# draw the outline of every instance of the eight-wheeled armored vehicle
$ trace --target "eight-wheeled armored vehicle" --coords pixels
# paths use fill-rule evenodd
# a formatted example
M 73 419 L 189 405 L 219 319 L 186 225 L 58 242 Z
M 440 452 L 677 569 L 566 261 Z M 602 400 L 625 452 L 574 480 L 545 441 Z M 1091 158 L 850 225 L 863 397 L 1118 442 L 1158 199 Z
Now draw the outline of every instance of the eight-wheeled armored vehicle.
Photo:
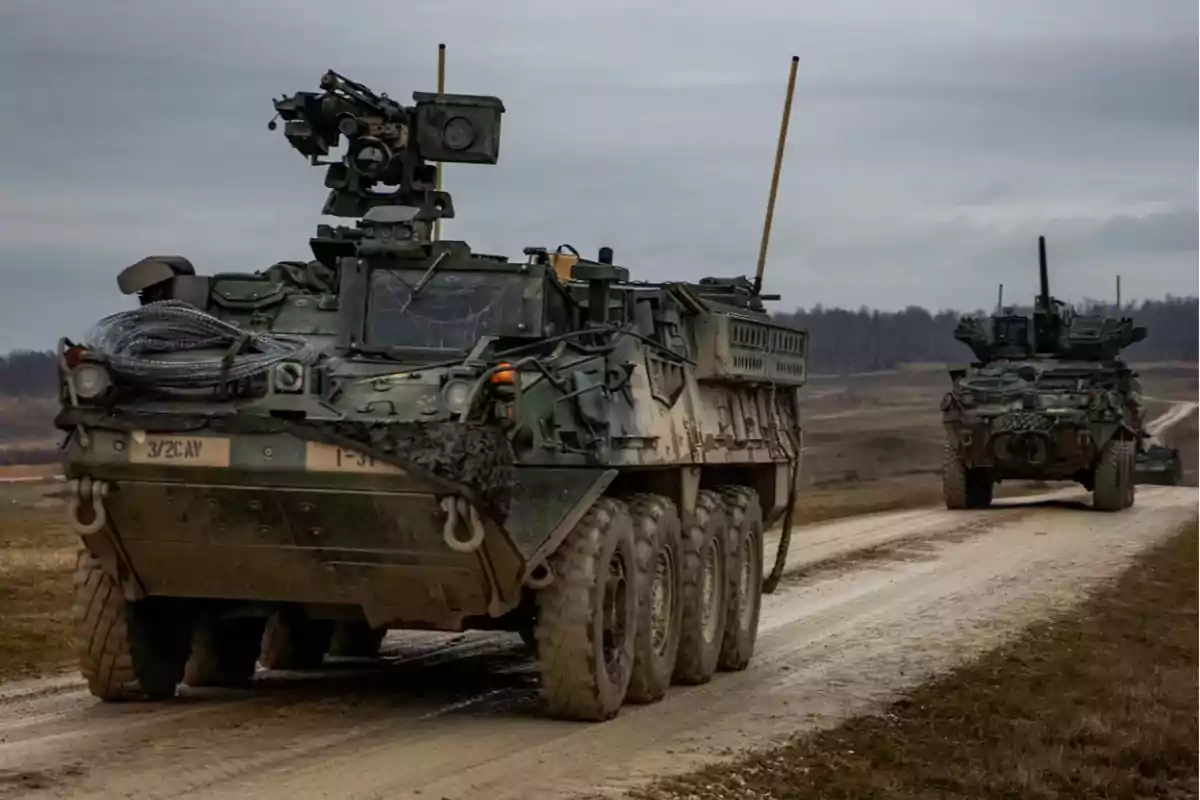
M 1003 309 L 986 320 L 966 317 L 958 325 L 954 336 L 971 348 L 977 360 L 966 368 L 951 369 L 952 387 L 941 403 L 946 437 L 943 471 L 944 502 L 950 509 L 979 508 L 990 505 L 995 483 L 1008 479 L 1077 481 L 1092 493 L 1095 509 L 1117 511 L 1134 504 L 1134 462 L 1141 443 L 1144 413 L 1137 376 L 1119 356 L 1120 350 L 1146 337 L 1146 328 L 1134 325 L 1132 319 L 1078 314 L 1050 295 L 1044 237 L 1039 238 L 1040 290 L 1032 318 Z
M 806 379 L 806 331 L 774 323 L 763 309 L 759 282 L 737 277 L 662 284 L 635 281 L 607 247 L 588 259 L 570 247 L 528 248 L 520 261 L 475 252 L 464 242 L 433 238 L 432 222 L 454 216 L 450 195 L 437 189 L 435 162 L 491 164 L 498 160 L 502 102 L 488 96 L 416 93 L 409 107 L 330 71 L 315 91 L 275 100 L 290 145 L 327 169 L 325 214 L 356 219 L 354 227 L 321 225 L 311 240 L 312 261 L 279 263 L 260 273 L 200 275 L 183 256 L 150 256 L 122 271 L 117 283 L 141 305 L 102 319 L 82 344 L 60 341 L 61 411 L 71 521 L 83 539 L 76 579 L 81 668 L 93 694 L 105 700 L 171 697 L 180 685 L 244 684 L 257 667 L 314 668 L 328 652 L 372 655 L 386 629 L 518 631 L 535 650 L 546 707 L 554 716 L 585 720 L 612 718 L 624 702 L 653 702 L 673 683 L 704 683 L 718 670 L 744 670 L 754 653 L 763 580 L 763 532 L 796 503 L 801 443 L 798 391 Z M 322 161 L 345 138 L 344 155 Z

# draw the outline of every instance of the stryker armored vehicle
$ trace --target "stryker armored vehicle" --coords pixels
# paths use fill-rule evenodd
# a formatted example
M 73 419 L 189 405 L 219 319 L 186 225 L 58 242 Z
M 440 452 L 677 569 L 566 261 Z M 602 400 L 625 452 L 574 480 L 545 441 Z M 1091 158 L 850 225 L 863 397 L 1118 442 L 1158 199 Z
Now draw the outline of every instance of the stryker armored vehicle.
M 1137 453 L 1135 475 L 1135 481 L 1139 484 L 1168 485 L 1180 485 L 1183 481 L 1183 470 L 1179 450 L 1156 443 L 1152 443 Z
M 994 484 L 1007 479 L 1076 481 L 1093 493 L 1093 507 L 1114 512 L 1134 503 L 1134 461 L 1141 444 L 1144 413 L 1136 374 L 1118 357 L 1121 350 L 1146 337 L 1146 331 L 1130 319 L 1078 314 L 1050 295 L 1044 237 L 1039 237 L 1040 292 L 1031 318 L 1003 308 L 989 319 L 964 318 L 953 335 L 971 348 L 977 360 L 967 368 L 951 370 L 952 387 L 941 403 L 946 436 L 943 475 L 944 502 L 950 509 L 981 508 L 991 504 Z
M 674 683 L 704 683 L 718 670 L 743 670 L 754 653 L 763 584 L 763 533 L 796 503 L 801 444 L 798 388 L 806 381 L 807 333 L 773 322 L 763 309 L 760 278 L 705 278 L 692 283 L 638 283 L 606 247 L 593 260 L 568 247 L 528 247 L 521 261 L 474 252 L 466 242 L 433 238 L 432 222 L 454 216 L 450 195 L 437 189 L 435 162 L 492 164 L 498 161 L 502 104 L 496 97 L 417 92 L 410 107 L 329 71 L 319 88 L 274 101 L 289 144 L 326 170 L 326 215 L 356 218 L 355 227 L 319 225 L 309 262 L 281 262 L 261 272 L 201 276 L 184 256 L 149 256 L 119 273 L 118 287 L 141 305 L 100 320 L 82 344 L 59 342 L 69 519 L 83 540 L 75 583 L 80 664 L 92 693 L 106 701 L 174 696 L 178 686 L 245 685 L 257 667 L 318 667 L 327 653 L 376 655 L 385 630 L 506 630 L 520 633 L 536 654 L 545 706 L 552 716 L 583 720 L 611 719 L 625 702 L 654 702 Z M 345 137 L 341 158 L 323 160 Z

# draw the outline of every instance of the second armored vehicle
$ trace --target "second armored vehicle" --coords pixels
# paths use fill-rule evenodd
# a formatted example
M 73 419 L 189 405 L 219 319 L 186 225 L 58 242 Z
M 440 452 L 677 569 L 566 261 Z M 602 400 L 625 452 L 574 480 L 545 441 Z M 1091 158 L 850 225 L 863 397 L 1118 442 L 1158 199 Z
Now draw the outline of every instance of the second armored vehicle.
M 545 704 L 554 716 L 585 720 L 612 718 L 624 702 L 655 702 L 673 682 L 693 684 L 748 665 L 755 649 L 763 576 L 763 533 L 796 503 L 801 443 L 798 388 L 806 381 L 807 333 L 770 321 L 756 280 L 707 278 L 691 283 L 637 283 L 605 247 L 593 261 L 568 248 L 528 248 L 523 262 L 474 252 L 465 242 L 433 239 L 431 222 L 454 215 L 450 196 L 436 189 L 436 162 L 496 163 L 503 105 L 493 97 L 418 93 L 408 107 L 330 71 L 316 93 L 301 92 L 274 102 L 292 147 L 328 168 L 326 214 L 359 219 L 355 228 L 319 226 L 310 262 L 282 262 L 262 273 L 200 276 L 184 257 L 150 256 L 120 273 L 120 289 L 141 295 L 142 307 L 103 319 L 83 346 L 60 343 L 62 411 L 71 520 L 81 536 L 76 603 L 81 670 L 93 694 L 105 700 L 171 697 L 179 685 L 244 684 L 260 661 L 266 666 L 315 667 L 328 651 L 372 655 L 386 629 L 499 629 L 519 632 L 536 650 Z M 348 143 L 342 160 L 320 162 L 343 136 Z
M 1077 314 L 1050 295 L 1044 238 L 1039 238 L 1040 290 L 1032 318 L 1002 310 L 987 321 L 971 317 L 960 321 L 954 336 L 969 346 L 978 360 L 967 368 L 951 370 L 952 388 L 944 397 L 941 405 L 946 438 L 942 488 L 948 509 L 983 508 L 991 503 L 995 483 L 1009 479 L 1077 481 L 1093 493 L 1093 506 L 1099 510 L 1114 511 L 1133 505 L 1135 458 L 1141 442 L 1144 413 L 1136 374 L 1119 356 L 1120 350 L 1146 337 L 1146 330 L 1129 319 Z

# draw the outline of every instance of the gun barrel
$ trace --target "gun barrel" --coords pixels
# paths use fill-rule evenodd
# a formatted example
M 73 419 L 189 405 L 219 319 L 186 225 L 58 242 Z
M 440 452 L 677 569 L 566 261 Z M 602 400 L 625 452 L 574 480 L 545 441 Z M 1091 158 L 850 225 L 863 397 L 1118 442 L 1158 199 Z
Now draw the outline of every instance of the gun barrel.
M 1049 307 L 1050 303 L 1050 293 L 1048 275 L 1046 245 L 1044 236 L 1039 236 L 1038 244 L 1039 246 L 1039 272 L 1040 286 L 1039 305 L 1045 307 Z

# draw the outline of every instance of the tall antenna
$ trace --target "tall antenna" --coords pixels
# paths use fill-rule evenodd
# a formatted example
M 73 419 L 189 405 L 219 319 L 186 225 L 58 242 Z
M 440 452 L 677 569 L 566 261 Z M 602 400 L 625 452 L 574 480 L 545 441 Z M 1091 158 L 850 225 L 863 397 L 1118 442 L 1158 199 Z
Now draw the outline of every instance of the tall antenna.
M 1121 277 L 1118 273 L 1116 277 L 1116 309 L 1119 315 L 1122 307 L 1121 300 Z
M 1051 304 L 1048 273 L 1045 236 L 1039 236 L 1038 242 L 1039 250 L 1039 268 L 1040 290 L 1038 302 L 1038 306 L 1047 310 L 1051 308 Z
M 776 154 L 758 259 L 754 290 L 756 295 L 761 292 L 769 239 L 783 156 L 785 148 L 799 57 L 792 56 L 790 71 Z
M 437 81 L 437 91 L 439 100 L 443 99 L 445 91 L 445 54 L 446 46 L 443 42 L 438 44 Z M 442 172 L 443 164 L 439 160 L 436 164 L 436 189 L 440 192 L 442 188 Z M 434 220 L 433 231 L 433 241 L 440 241 L 441 218 L 439 217 Z
M 999 315 L 1003 313 L 1003 289 L 1004 291 L 1003 283 L 999 283 L 998 298 L 996 310 L 996 314 Z

